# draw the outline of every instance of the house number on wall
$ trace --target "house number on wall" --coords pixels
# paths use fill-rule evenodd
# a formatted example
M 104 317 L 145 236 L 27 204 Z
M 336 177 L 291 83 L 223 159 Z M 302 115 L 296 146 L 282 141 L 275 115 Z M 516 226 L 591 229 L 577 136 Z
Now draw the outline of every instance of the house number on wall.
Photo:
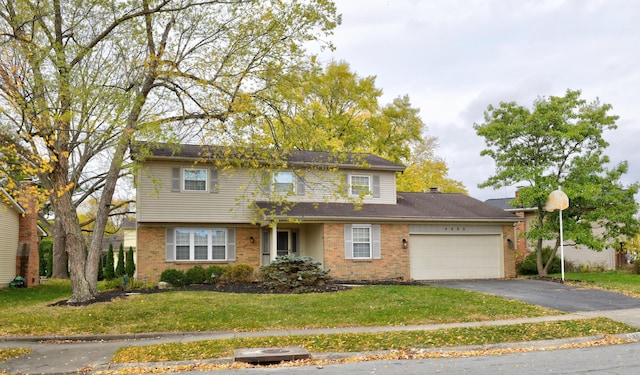
M 467 229 L 464 227 L 444 227 L 445 231 L 464 231 Z

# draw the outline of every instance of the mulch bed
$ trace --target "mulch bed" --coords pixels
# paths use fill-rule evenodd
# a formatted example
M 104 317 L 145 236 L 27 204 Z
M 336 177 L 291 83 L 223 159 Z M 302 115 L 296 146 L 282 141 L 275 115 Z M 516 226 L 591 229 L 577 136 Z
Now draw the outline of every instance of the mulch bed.
M 178 288 L 160 289 L 158 287 L 147 289 L 119 289 L 100 292 L 96 298 L 92 300 L 84 302 L 70 302 L 63 300 L 53 303 L 47 306 L 85 306 L 102 302 L 109 302 L 115 299 L 127 298 L 129 295 L 159 293 L 173 291 L 194 291 L 235 293 L 258 294 L 290 294 L 313 293 L 326 293 L 347 290 L 356 285 L 425 285 L 425 283 L 420 281 L 386 280 L 377 281 L 361 280 L 355 280 L 353 281 L 330 281 L 324 285 L 307 288 L 302 291 L 287 291 L 270 289 L 257 282 L 236 284 L 195 284 Z
M 102 302 L 109 302 L 115 299 L 126 298 L 130 295 L 159 293 L 173 291 L 192 291 L 215 292 L 258 294 L 276 294 L 309 293 L 320 293 L 335 292 L 350 289 L 351 287 L 341 283 L 328 283 L 324 285 L 306 289 L 303 291 L 283 291 L 266 288 L 260 283 L 245 283 L 241 284 L 196 284 L 177 288 L 161 289 L 157 288 L 143 289 L 119 289 L 100 292 L 96 298 L 92 300 L 84 302 L 70 302 L 63 300 L 53 303 L 47 306 L 85 306 Z

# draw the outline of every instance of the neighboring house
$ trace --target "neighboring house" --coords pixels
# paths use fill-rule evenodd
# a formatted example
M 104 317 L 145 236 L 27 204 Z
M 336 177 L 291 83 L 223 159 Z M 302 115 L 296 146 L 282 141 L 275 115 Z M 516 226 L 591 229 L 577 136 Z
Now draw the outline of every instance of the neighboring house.
M 135 251 L 137 244 L 137 238 L 136 240 L 137 233 L 136 229 L 137 224 L 135 219 L 131 218 L 124 218 L 121 228 L 123 233 L 123 244 L 126 251 L 128 251 L 131 247 Z
M 256 267 L 268 264 L 278 256 L 290 254 L 313 257 L 336 280 L 398 280 L 502 278 L 515 276 L 514 252 L 506 245 L 513 240 L 513 225 L 520 220 L 517 216 L 462 194 L 444 194 L 434 190 L 424 193 L 396 193 L 396 173 L 404 171 L 404 167 L 373 155 L 352 154 L 333 156 L 329 153 L 300 151 L 288 154 L 283 168 L 271 169 L 267 163 L 237 163 L 236 168 L 218 167 L 216 155 L 224 151 L 218 148 L 184 145 L 178 148 L 156 148 L 142 160 L 137 180 L 137 277 L 156 282 L 166 268 L 187 269 L 197 265 L 246 263 Z
M 26 207 L 21 206 L 7 191 L 0 187 L 0 288 L 7 287 L 16 276 L 22 276 L 25 280 L 28 287 L 39 285 L 39 264 L 38 241 L 40 230 L 37 223 L 37 208 L 35 200 L 27 200 Z
M 590 268 L 595 267 L 611 270 L 626 262 L 622 259 L 619 259 L 617 250 L 610 247 L 606 248 L 602 251 L 595 251 L 581 245 L 570 245 L 565 240 L 563 250 L 565 261 L 570 263 L 575 266 Z M 517 229 L 517 235 L 516 250 L 517 254 L 524 256 L 535 250 L 535 244 L 527 244 L 527 241 L 520 234 L 529 230 L 537 218 L 537 208 L 525 208 L 512 206 L 510 202 L 516 198 L 502 198 L 485 200 L 485 203 L 489 204 L 522 217 L 524 221 L 520 223 Z M 556 241 L 543 241 L 543 246 L 553 247 Z M 558 257 L 560 255 L 558 250 Z

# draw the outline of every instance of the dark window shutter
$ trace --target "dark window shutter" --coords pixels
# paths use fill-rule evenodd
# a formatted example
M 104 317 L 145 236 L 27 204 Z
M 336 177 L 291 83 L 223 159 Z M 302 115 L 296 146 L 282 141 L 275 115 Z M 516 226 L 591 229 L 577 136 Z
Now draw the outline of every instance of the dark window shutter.
M 305 182 L 303 177 L 299 175 L 296 175 L 296 194 L 299 196 L 303 196 L 305 193 Z
M 381 240 L 380 225 L 372 225 L 371 236 L 372 234 L 372 258 L 375 259 L 381 259 Z
M 181 183 L 180 168 L 178 167 L 173 167 L 172 170 L 172 191 L 175 192 L 180 192 L 181 190 Z
M 210 169 L 209 172 L 210 173 L 209 184 L 210 184 L 209 189 L 210 193 L 217 193 L 219 192 L 218 177 L 218 171 L 215 169 Z
M 380 176 L 378 175 L 373 175 L 372 189 L 372 193 L 373 197 L 378 198 L 380 197 Z
M 344 227 L 344 249 L 345 259 L 353 259 L 353 250 L 352 229 L 352 225 L 350 224 L 345 224 Z
M 167 228 L 166 231 L 166 253 L 165 260 L 168 261 L 174 261 L 175 259 L 175 235 L 174 228 Z
M 227 228 L 227 257 L 229 261 L 235 261 L 236 259 L 236 238 L 235 234 L 236 232 L 235 228 Z
M 270 172 L 263 171 L 262 174 L 261 186 L 260 187 L 262 191 L 265 195 L 270 195 L 272 182 L 272 177 Z
M 343 191 L 344 195 L 348 197 L 350 194 L 350 186 L 351 182 L 350 181 L 350 177 L 349 173 L 344 172 L 344 182 Z

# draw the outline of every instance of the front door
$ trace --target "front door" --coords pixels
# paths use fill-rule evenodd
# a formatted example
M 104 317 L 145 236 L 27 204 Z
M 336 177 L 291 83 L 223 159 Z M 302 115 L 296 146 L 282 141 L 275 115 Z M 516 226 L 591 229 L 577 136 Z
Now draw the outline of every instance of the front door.
M 284 229 L 282 230 L 278 230 L 276 236 L 276 256 L 286 256 L 290 254 L 297 255 L 297 248 L 298 234 L 297 230 Z M 270 254 L 271 252 L 270 247 L 271 231 L 263 231 L 262 236 L 262 242 L 261 246 L 262 250 L 262 264 L 266 265 L 270 263 Z

